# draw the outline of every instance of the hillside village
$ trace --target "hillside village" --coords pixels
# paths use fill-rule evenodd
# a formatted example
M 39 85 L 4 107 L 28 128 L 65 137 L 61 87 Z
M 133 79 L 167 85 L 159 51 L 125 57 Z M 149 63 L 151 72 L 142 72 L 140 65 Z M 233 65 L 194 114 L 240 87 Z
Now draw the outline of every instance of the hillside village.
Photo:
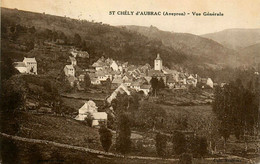
M 129 65 L 128 62 L 124 62 L 116 61 L 110 58 L 104 59 L 106 58 L 102 57 L 92 64 L 91 68 L 80 68 L 77 64 L 76 56 L 83 58 L 89 58 L 89 54 L 86 52 L 76 51 L 75 49 L 71 49 L 68 61 L 71 63 L 64 66 L 64 73 L 67 77 L 67 79 L 71 86 L 78 85 L 82 82 L 84 82 L 85 76 L 88 75 L 93 85 L 103 85 L 106 81 L 110 81 L 112 85 L 112 88 L 116 89 L 118 87 L 122 84 L 126 85 L 130 89 L 132 89 L 138 92 L 141 91 L 147 96 L 151 90 L 151 86 L 150 81 L 152 78 L 156 78 L 159 80 L 163 80 L 165 86 L 166 86 L 170 89 L 186 89 L 190 86 L 196 87 L 198 83 L 202 83 L 201 88 L 207 87 L 212 88 L 217 84 L 213 82 L 211 78 L 202 78 L 195 74 L 190 74 L 186 72 L 179 72 L 175 70 L 172 70 L 164 66 L 163 65 L 163 60 L 158 53 L 154 61 L 154 69 L 148 64 L 138 66 L 134 65 Z M 26 58 L 26 56 L 22 62 L 14 62 L 15 67 L 20 73 L 31 74 L 37 74 L 37 65 L 36 58 Z
M 63 72 L 66 78 L 64 83 L 68 83 L 72 88 L 76 87 L 79 92 L 85 90 L 85 84 L 86 76 L 88 76 L 87 80 L 90 80 L 91 85 L 96 86 L 109 85 L 112 94 L 107 98 L 107 102 L 111 103 L 113 99 L 115 99 L 119 91 L 130 95 L 130 92 L 136 92 L 144 94 L 146 96 L 151 96 L 153 88 L 151 80 L 155 78 L 158 84 L 171 90 L 186 90 L 190 87 L 196 88 L 197 87 L 208 89 L 213 89 L 214 84 L 211 78 L 202 78 L 198 75 L 190 74 L 186 72 L 180 72 L 168 68 L 163 65 L 163 60 L 158 53 L 155 57 L 153 67 L 148 64 L 142 65 L 130 65 L 126 62 L 116 61 L 111 58 L 104 58 L 103 56 L 96 61 L 88 68 L 82 68 L 77 65 L 77 58 L 89 58 L 92 56 L 86 51 L 79 51 L 73 48 L 68 51 L 69 57 L 67 60 L 68 64 L 64 66 Z M 94 102 L 90 100 L 83 105 L 79 110 L 79 115 L 75 119 L 83 121 L 91 114 L 93 118 L 93 126 L 98 126 L 99 125 L 97 121 L 107 120 L 107 114 L 104 112 L 98 112 Z M 14 65 L 19 72 L 23 74 L 28 74 L 37 75 L 37 58 L 33 57 L 24 57 L 23 62 L 15 62 Z M 51 46 L 53 44 L 47 43 Z M 112 107 L 111 109 L 114 113 Z

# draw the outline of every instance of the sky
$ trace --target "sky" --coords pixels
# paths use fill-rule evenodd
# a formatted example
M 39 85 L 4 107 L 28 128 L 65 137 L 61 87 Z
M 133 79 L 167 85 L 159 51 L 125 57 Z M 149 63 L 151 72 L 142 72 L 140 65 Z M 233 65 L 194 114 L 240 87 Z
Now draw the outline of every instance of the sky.
M 72 18 L 89 20 L 90 21 L 101 22 L 115 26 L 120 25 L 131 25 L 148 26 L 152 25 L 162 30 L 166 31 L 188 33 L 196 34 L 198 35 L 220 31 L 232 28 L 260 28 L 260 0 L 2 0 L 1 5 L 3 7 L 29 11 L 49 14 L 53 15 L 64 16 Z M 134 11 L 134 13 L 138 12 L 147 11 L 159 12 L 181 13 L 185 12 L 186 16 L 153 16 L 129 15 L 109 15 L 109 11 Z M 225 16 L 193 16 L 192 12 L 202 13 L 207 12 L 223 13 Z M 186 14 L 190 12 L 190 16 Z

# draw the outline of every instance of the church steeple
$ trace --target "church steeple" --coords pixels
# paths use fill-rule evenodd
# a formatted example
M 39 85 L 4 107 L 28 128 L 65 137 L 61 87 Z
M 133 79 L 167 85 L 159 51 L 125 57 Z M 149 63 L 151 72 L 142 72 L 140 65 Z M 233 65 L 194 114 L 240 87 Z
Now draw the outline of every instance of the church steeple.
M 154 70 L 158 70 L 161 71 L 162 69 L 162 60 L 159 54 L 157 54 L 157 57 L 154 61 Z

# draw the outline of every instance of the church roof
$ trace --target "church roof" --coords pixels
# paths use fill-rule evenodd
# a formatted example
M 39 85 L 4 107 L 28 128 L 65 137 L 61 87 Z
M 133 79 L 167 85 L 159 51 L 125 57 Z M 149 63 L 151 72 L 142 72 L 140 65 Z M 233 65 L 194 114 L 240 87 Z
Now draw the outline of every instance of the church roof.
M 161 77 L 166 75 L 162 74 L 164 73 L 158 70 L 151 70 L 148 72 L 148 76 L 153 77 Z

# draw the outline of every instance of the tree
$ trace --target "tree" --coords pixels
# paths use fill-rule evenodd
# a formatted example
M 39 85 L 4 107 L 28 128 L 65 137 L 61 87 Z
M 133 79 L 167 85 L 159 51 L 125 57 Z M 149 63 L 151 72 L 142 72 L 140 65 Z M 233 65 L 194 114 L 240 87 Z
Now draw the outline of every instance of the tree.
M 207 141 L 206 137 L 201 137 L 195 136 L 195 137 L 191 139 L 190 149 L 193 155 L 193 156 L 198 157 L 202 157 L 208 153 L 207 149 L 208 145 L 207 146 Z
M 110 78 L 107 78 L 106 83 L 105 83 L 107 91 L 109 92 L 111 88 L 111 82 Z
M 173 150 L 174 154 L 179 155 L 183 153 L 187 152 L 187 142 L 184 134 L 178 131 L 175 131 L 173 135 Z
M 131 136 L 130 121 L 128 117 L 125 113 L 123 113 L 119 115 L 118 126 L 118 135 L 116 141 L 116 150 L 122 153 L 123 154 L 125 154 L 130 151 L 131 145 L 131 140 L 130 138 Z
M 167 142 L 167 137 L 164 135 L 160 133 L 157 133 L 155 141 L 156 141 L 156 149 L 158 156 L 163 157 L 165 157 L 167 152 L 166 150 Z
M 2 53 L 1 56 L 1 79 L 2 81 L 8 79 L 12 76 L 19 73 L 18 70 L 15 69 L 13 65 L 13 63 L 10 57 L 7 55 L 10 55 L 6 53 Z
M 50 81 L 49 80 L 45 80 L 43 84 L 44 90 L 47 92 L 52 92 L 52 85 Z
M 29 51 L 33 49 L 34 49 L 34 42 L 30 37 L 29 40 L 26 41 L 26 48 L 27 46 L 26 50 Z
M 13 140 L 4 138 L 2 139 L 1 140 L 1 152 L 2 162 L 5 163 L 9 164 L 14 163 L 19 163 L 19 159 L 18 156 L 19 150 L 16 144 Z
M 259 103 L 255 103 L 256 93 L 249 89 L 243 87 L 242 81 L 238 79 L 236 81 L 226 85 L 222 88 L 218 87 L 215 90 L 215 99 L 213 103 L 213 111 L 220 122 L 219 131 L 220 135 L 224 138 L 224 147 L 226 144 L 226 142 L 232 132 L 235 134 L 238 139 L 243 133 L 244 139 L 246 134 L 248 135 L 253 134 L 255 126 L 258 124 L 258 117 L 259 113 L 258 109 L 259 107 Z M 247 140 L 245 139 L 245 148 L 247 151 Z
M 81 45 L 81 36 L 80 35 L 76 33 L 74 36 L 74 38 L 73 42 L 75 46 L 80 47 Z
M 165 84 L 163 78 L 160 78 L 158 82 L 158 89 L 162 89 L 165 88 Z
M 159 88 L 158 84 L 159 82 L 157 78 L 156 77 L 152 77 L 152 78 L 150 82 L 152 87 L 152 91 L 153 95 L 155 95 L 156 97 L 158 90 L 158 86 Z
M 110 147 L 112 144 L 112 135 L 111 131 L 104 126 L 100 126 L 102 127 L 99 129 L 100 140 L 103 148 L 106 152 L 108 152 Z
M 84 79 L 85 86 L 85 90 L 86 90 L 90 87 L 91 83 L 91 80 L 89 74 L 85 74 Z

